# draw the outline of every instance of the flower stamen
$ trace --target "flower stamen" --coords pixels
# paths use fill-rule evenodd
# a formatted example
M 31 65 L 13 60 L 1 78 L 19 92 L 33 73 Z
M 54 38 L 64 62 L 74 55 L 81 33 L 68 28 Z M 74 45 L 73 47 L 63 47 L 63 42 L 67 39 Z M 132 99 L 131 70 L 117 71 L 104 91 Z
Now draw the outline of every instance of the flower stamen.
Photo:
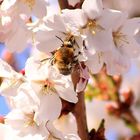
M 24 3 L 28 5 L 31 10 L 32 10 L 35 4 L 35 0 L 22 0 Z
M 25 113 L 25 119 L 26 117 L 25 122 L 25 127 L 33 126 L 37 124 L 36 123 L 34 119 L 35 112 L 34 111 L 30 113 Z
M 99 64 L 101 64 L 101 59 L 103 56 L 103 52 L 99 52 L 98 55 Z
M 43 93 L 42 91 L 43 94 L 53 93 L 57 93 L 57 91 L 54 86 L 54 82 L 47 79 L 47 81 L 46 79 L 43 85 L 42 89 Z
M 2 90 L 3 89 L 13 88 L 11 87 L 19 84 L 23 82 L 25 80 L 21 79 L 12 78 L 10 79 L 11 78 L 3 79 L 4 78 L 0 79 L 0 85 L 2 86 Z M 4 84 L 1 83 L 4 82 Z
M 125 35 L 119 31 L 115 32 L 113 32 L 112 35 L 113 35 L 113 39 L 114 43 L 117 48 L 124 46 L 124 43 L 129 44 L 129 42 L 126 35 Z
M 83 29 L 88 28 L 93 35 L 97 34 L 95 33 L 100 31 L 103 30 L 104 30 L 104 28 L 98 24 L 96 20 L 95 19 L 93 20 L 89 19 L 87 23 L 83 28 Z

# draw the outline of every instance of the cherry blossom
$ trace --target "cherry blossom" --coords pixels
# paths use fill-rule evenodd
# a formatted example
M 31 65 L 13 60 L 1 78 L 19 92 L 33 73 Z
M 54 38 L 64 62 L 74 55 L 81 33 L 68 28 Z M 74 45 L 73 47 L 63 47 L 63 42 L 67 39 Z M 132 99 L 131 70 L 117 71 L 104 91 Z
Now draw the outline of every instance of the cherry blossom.
M 31 140 L 29 139 L 38 140 L 43 140 L 43 137 L 41 135 L 37 135 L 37 134 L 33 136 L 29 134 L 23 137 L 18 136 L 17 131 L 13 129 L 12 128 L 10 125 L 2 124 L 0 124 L 0 133 L 1 131 L 0 135 L 1 139 L 4 140 Z
M 30 38 L 31 38 L 32 34 L 28 29 L 26 25 L 26 20 L 27 20 L 26 18 L 24 19 L 18 16 L 19 15 L 15 12 L 17 11 L 0 11 L 0 15 L 1 23 L 0 29 L 1 39 L 0 37 L 1 42 L 5 43 L 6 47 L 12 52 L 16 52 L 14 51 L 20 52 L 27 47 L 27 43 Z
M 69 26 L 69 24 L 65 23 L 62 17 L 63 16 L 57 15 L 53 15 L 53 16 L 45 18 L 44 21 L 45 27 L 40 26 L 38 30 L 38 31 L 35 36 L 35 40 L 38 42 L 37 47 L 37 49 L 46 53 L 49 55 L 50 55 L 50 53 L 56 50 L 67 43 L 64 42 L 68 42 L 71 43 L 70 40 L 73 40 L 74 43 L 72 44 L 75 49 L 75 53 L 82 52 L 82 49 L 84 48 L 81 47 L 83 42 L 83 38 L 81 36 L 80 38 L 80 33 L 78 29 L 72 26 Z M 79 56 L 79 59 L 87 59 L 83 57 L 80 58 Z M 77 55 L 76 53 L 75 55 Z
M 135 38 L 140 29 L 140 18 L 128 18 L 128 13 L 104 8 L 102 0 L 84 0 L 84 1 L 80 9 L 69 10 L 69 9 L 62 10 L 62 13 L 48 16 L 46 11 L 47 5 L 46 0 L 4 0 L 0 2 L 0 39 L 11 52 L 21 52 L 31 42 L 37 53 L 37 54 L 27 59 L 25 66 L 25 74 L 16 72 L 11 66 L 1 59 L 0 60 L 0 94 L 5 97 L 8 101 L 11 110 L 5 117 L 4 124 L 0 124 L 0 136 L 3 140 L 7 140 L 11 139 L 16 140 L 58 140 L 80 140 L 75 120 L 73 120 L 74 126 L 76 128 L 71 128 L 68 116 L 63 116 L 63 111 L 62 100 L 64 100 L 70 104 L 75 104 L 79 101 L 77 95 L 84 91 L 89 79 L 89 73 L 98 73 L 105 65 L 107 74 L 112 75 L 118 75 L 126 73 L 129 69 L 131 64 L 131 60 L 138 57 L 140 53 L 140 45 Z M 55 58 L 65 54 L 59 54 L 61 49 L 70 49 L 72 54 L 65 58 L 72 56 L 72 64 L 67 64 L 71 70 L 69 75 L 65 74 L 63 75 Z M 72 6 L 81 1 L 77 0 L 76 1 L 68 0 L 69 4 Z M 36 18 L 35 22 L 31 21 L 32 17 Z M 77 115 L 74 108 L 73 114 Z
M 29 17 L 33 14 L 36 14 L 34 15 L 40 18 L 45 16 L 46 14 L 46 5 L 47 7 L 46 3 L 47 4 L 45 0 L 4 0 L 1 5 L 1 10 L 5 11 L 9 10 L 7 11 L 15 11 L 13 12 L 20 14 L 18 15 L 23 14 L 24 14 Z
M 34 110 L 30 110 L 30 108 L 27 109 L 29 110 L 24 111 L 24 112 L 18 109 L 13 109 L 5 118 L 5 124 L 10 125 L 13 129 L 18 131 L 18 135 L 21 136 L 25 136 L 29 134 L 34 135 L 38 134 L 41 135 L 43 136 L 41 137 L 46 137 L 43 139 L 47 138 L 48 134 L 48 132 L 45 126 L 45 124 L 41 123 L 43 124 L 37 124 L 35 120 L 35 112 Z
M 122 55 L 124 56 L 128 56 L 130 58 L 134 58 L 139 56 L 140 50 L 140 44 L 138 44 L 138 43 L 135 38 L 134 38 L 137 31 L 138 29 L 139 31 L 140 23 L 140 18 L 128 19 L 127 20 L 124 16 L 123 19 L 118 20 L 118 23 L 112 27 L 112 32 L 113 40 L 112 47 Z M 131 27 L 130 25 L 131 23 Z
M 0 41 L 4 42 L 7 47 L 11 52 L 16 52 L 14 51 L 20 52 L 24 50 L 27 45 L 27 43 L 30 41 L 28 40 L 32 40 L 32 34 L 28 29 L 27 25 L 26 24 L 34 13 L 35 11 L 36 16 L 42 17 L 46 16 L 46 1 L 44 0 L 22 0 L 18 1 L 14 0 L 4 0 L 0 6 L 0 17 L 2 22 L 0 23 L 2 24 L 0 29 L 1 37 Z
M 98 73 L 104 64 L 104 62 L 107 66 L 107 72 L 111 75 L 123 73 L 127 71 L 129 69 L 130 65 L 130 58 L 137 57 L 139 53 L 140 46 L 139 45 L 134 38 L 135 31 L 136 32 L 139 28 L 139 18 L 135 19 L 127 19 L 127 13 L 122 13 L 122 12 L 110 9 L 103 9 L 103 6 L 101 1 L 97 1 L 95 0 L 91 1 L 89 0 L 85 0 L 82 6 L 82 9 L 70 10 L 66 9 L 65 11 L 64 9 L 62 14 L 65 22 L 68 22 L 69 25 L 77 27 L 85 37 L 85 50 L 83 50 L 85 56 L 87 56 L 87 60 L 86 63 L 92 73 Z M 94 2 L 94 5 L 90 4 Z M 128 46 L 129 47 L 124 47 L 124 46 Z M 112 60 L 109 59 L 112 58 Z M 107 22 L 110 21 L 109 23 Z M 131 28 L 130 26 L 131 23 Z
M 114 23 L 122 13 L 119 11 L 114 10 L 110 9 L 103 9 L 103 6 L 101 1 L 93 0 L 94 1 L 89 0 L 85 0 L 82 6 L 82 9 L 68 10 L 68 9 L 61 11 L 63 12 L 62 15 L 64 19 L 64 20 L 69 26 L 73 26 L 78 29 L 81 33 L 81 34 L 85 36 L 86 43 L 87 45 L 87 49 L 88 49 L 90 53 L 94 54 L 96 51 L 97 50 L 103 51 L 104 50 L 108 50 L 110 49 L 111 35 L 109 31 L 108 30 L 110 26 L 114 24 Z M 108 20 L 110 20 L 113 22 L 109 22 L 108 24 Z
M 2 80 L 0 87 L 0 91 L 3 96 L 13 96 L 17 95 L 17 90 L 20 85 L 26 80 L 24 76 L 20 73 L 17 73 L 16 70 L 15 72 L 11 66 L 1 59 L 0 60 L 0 77 Z
M 61 112 L 62 104 L 60 98 L 61 98 L 70 102 L 75 103 L 78 101 L 77 96 L 77 95 L 74 91 L 72 84 L 72 82 L 66 77 L 60 74 L 56 68 L 50 65 L 51 64 L 47 62 L 44 64 L 39 60 L 35 60 L 34 58 L 30 58 L 26 63 L 25 72 L 28 79 L 33 90 L 37 95 L 40 100 L 39 114 L 41 121 L 44 117 L 44 119 L 53 120 L 57 118 L 60 114 Z M 51 111 L 53 108 L 53 112 Z M 45 105 L 45 109 L 44 107 Z

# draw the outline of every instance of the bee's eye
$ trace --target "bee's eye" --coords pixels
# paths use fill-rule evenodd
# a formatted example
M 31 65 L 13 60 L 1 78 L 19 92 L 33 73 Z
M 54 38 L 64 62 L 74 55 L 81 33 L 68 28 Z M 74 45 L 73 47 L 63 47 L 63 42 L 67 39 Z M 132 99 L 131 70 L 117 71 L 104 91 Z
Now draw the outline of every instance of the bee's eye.
M 65 44 L 68 48 L 72 48 L 73 46 L 71 42 L 69 41 L 67 42 L 65 42 Z
M 71 43 L 67 45 L 68 48 L 72 48 L 73 46 Z

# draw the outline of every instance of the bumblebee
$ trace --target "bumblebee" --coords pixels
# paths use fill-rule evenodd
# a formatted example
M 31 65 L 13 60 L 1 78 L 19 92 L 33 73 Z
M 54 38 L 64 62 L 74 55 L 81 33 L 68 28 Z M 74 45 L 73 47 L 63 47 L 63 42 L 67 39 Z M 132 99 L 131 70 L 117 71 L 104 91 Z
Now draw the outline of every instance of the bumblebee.
M 79 46 L 78 45 L 75 40 L 74 36 L 70 36 L 65 39 L 64 41 L 60 38 L 56 36 L 56 37 L 62 41 L 62 46 L 57 50 L 52 53 L 53 55 L 53 59 L 52 64 L 56 65 L 56 66 L 61 74 L 66 75 L 72 74 L 71 73 L 72 69 L 75 65 L 76 64 L 78 63 L 77 56 L 76 57 L 74 53 L 75 51 L 75 46 Z

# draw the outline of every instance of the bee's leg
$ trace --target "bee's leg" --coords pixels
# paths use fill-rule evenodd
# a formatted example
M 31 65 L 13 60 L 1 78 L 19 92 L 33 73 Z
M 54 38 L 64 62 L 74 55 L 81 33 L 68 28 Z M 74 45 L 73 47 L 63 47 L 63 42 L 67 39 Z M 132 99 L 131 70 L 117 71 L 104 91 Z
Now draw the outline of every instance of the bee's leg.
M 73 60 L 77 60 L 75 59 L 79 56 L 77 55 L 76 54 L 73 58 Z
M 80 55 L 82 54 L 79 50 L 78 54 L 73 57 L 75 59 Z
M 55 51 L 50 52 L 53 56 L 57 51 L 58 50 L 53 50 Z
M 79 48 L 80 48 L 74 37 L 75 36 L 71 36 L 70 40 L 72 43 L 73 44 L 77 46 Z
M 87 47 L 85 43 L 85 40 L 83 40 L 83 46 L 86 51 L 87 49 Z
M 74 42 L 78 48 L 80 48 L 78 44 L 75 40 L 74 38 Z
M 51 58 L 47 58 L 40 60 L 40 62 L 43 62 L 49 60 Z
M 55 63 L 55 56 L 53 56 L 50 60 L 51 65 L 54 65 Z
M 76 59 L 75 58 L 72 62 L 73 63 L 75 64 L 78 63 L 78 60 Z M 78 56 L 74 57 L 76 58 Z

